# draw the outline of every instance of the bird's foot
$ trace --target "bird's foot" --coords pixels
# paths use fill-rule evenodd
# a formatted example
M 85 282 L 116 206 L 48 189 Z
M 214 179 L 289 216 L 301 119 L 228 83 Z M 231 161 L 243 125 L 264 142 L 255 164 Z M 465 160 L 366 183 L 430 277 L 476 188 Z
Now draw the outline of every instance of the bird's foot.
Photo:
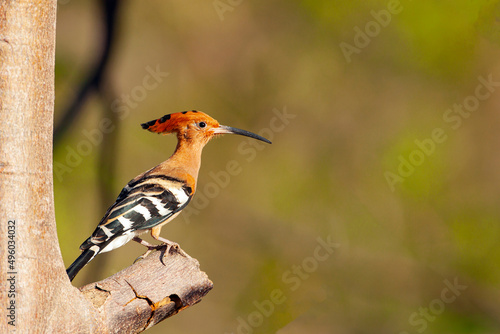
M 165 253 L 164 257 L 165 256 L 169 254 L 171 248 L 175 248 L 176 252 L 183 256 L 187 258 L 191 258 L 188 254 L 181 249 L 178 243 L 171 241 L 162 237 L 158 237 L 156 238 L 159 242 L 160 241 L 164 243 L 160 246 L 167 246 Z
M 135 263 L 140 260 L 144 259 L 154 250 L 158 250 L 163 249 L 165 248 L 165 244 L 162 244 L 158 245 L 151 245 L 147 246 L 145 245 L 148 249 L 146 252 L 135 259 L 134 262 Z M 166 252 L 168 253 L 168 247 Z
M 148 248 L 148 250 L 143 254 L 137 258 L 135 259 L 134 263 L 145 258 L 154 250 L 165 249 L 166 246 L 166 248 L 165 252 L 163 256 L 167 256 L 170 252 L 170 248 L 175 248 L 176 252 L 187 258 L 191 258 L 188 254 L 181 249 L 178 243 L 162 238 L 159 238 L 159 241 L 162 241 L 162 244 L 158 245 L 154 245 L 137 237 L 136 236 L 133 240 L 140 243 L 141 244 Z
M 165 239 L 161 245 L 158 246 L 163 247 L 167 246 L 164 256 L 165 256 L 169 255 L 172 248 L 174 248 L 176 252 L 183 256 L 187 258 L 192 258 L 183 250 L 182 250 L 178 243 L 170 241 L 166 242 Z
M 147 247 L 148 250 L 143 254 L 135 259 L 134 262 L 135 263 L 140 260 L 144 259 L 154 250 L 156 250 L 164 248 L 164 244 L 158 245 L 154 245 L 138 237 L 134 237 L 133 240 L 137 242 L 146 247 Z

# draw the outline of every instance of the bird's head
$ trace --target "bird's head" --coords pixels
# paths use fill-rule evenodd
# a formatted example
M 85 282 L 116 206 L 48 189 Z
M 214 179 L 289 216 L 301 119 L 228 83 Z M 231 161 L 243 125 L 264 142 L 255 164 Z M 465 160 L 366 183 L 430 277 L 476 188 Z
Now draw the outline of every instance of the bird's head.
M 194 111 L 185 111 L 176 113 L 168 114 L 158 119 L 142 124 L 142 128 L 156 133 L 165 134 L 176 133 L 179 141 L 191 141 L 206 144 L 209 140 L 218 135 L 225 134 L 236 134 L 249 137 L 269 143 L 270 141 L 263 137 L 251 132 L 219 124 L 218 121 L 202 112 L 193 110 Z

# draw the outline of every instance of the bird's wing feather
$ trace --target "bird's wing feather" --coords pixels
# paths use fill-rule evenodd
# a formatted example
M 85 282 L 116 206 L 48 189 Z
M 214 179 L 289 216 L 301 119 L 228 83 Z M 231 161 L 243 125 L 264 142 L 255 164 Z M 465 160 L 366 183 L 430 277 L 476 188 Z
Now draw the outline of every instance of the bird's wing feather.
M 109 208 L 90 238 L 87 239 L 80 247 L 81 250 L 87 249 L 93 245 L 98 245 L 101 250 L 114 239 L 123 235 L 137 232 L 139 233 L 151 228 L 160 224 L 182 209 L 188 204 L 192 197 L 192 189 L 186 185 L 184 181 L 162 175 L 151 175 L 133 180 L 123 188 L 114 204 Z

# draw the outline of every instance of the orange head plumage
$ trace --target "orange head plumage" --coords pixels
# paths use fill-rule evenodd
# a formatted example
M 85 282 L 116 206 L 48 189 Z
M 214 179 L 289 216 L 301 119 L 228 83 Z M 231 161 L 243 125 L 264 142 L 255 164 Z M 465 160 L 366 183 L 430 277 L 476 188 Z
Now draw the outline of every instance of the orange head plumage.
M 166 115 L 158 119 L 142 124 L 142 128 L 160 134 L 165 134 L 176 133 L 179 141 L 199 141 L 205 144 L 212 138 L 217 135 L 224 134 L 237 134 L 257 139 L 269 143 L 270 141 L 254 133 L 232 127 L 221 125 L 214 119 L 208 115 L 199 111 L 193 110 L 191 111 L 185 111 Z

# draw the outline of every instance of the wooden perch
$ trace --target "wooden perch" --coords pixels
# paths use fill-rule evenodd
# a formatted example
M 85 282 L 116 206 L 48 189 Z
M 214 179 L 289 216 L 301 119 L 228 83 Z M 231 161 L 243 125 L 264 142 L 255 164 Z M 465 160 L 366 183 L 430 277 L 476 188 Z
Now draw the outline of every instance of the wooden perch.
M 85 298 L 93 304 L 96 310 L 102 317 L 105 328 L 109 329 L 111 333 L 139 333 L 186 308 L 197 303 L 212 289 L 213 285 L 204 272 L 200 271 L 199 264 L 196 259 L 185 257 L 173 247 L 167 256 L 164 249 L 153 252 L 146 258 L 99 282 L 89 284 L 80 288 Z
M 102 317 L 105 327 L 112 333 L 136 333 L 141 332 L 184 309 L 197 303 L 212 289 L 213 284 L 208 278 L 205 272 L 200 271 L 199 263 L 196 259 L 184 256 L 182 252 L 172 247 L 169 255 L 165 254 L 165 248 L 151 253 L 148 257 L 117 273 L 101 281 L 84 286 L 79 289 L 85 298 L 93 304 L 96 310 Z

